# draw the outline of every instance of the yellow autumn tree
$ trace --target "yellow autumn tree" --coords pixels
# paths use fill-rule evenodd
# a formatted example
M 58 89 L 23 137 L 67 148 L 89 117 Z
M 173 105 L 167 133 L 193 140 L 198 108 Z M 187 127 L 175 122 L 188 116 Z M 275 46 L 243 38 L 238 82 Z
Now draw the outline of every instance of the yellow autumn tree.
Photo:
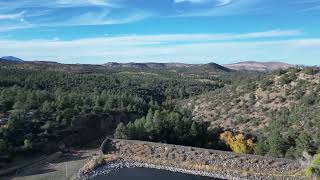
M 313 160 L 310 165 L 306 168 L 305 172 L 306 172 L 307 177 L 313 178 L 318 180 L 319 178 L 320 180 L 320 153 L 314 156 Z
M 233 152 L 238 153 L 250 153 L 252 152 L 254 147 L 254 143 L 253 143 L 252 139 L 246 139 L 244 135 L 240 133 L 240 134 L 235 135 L 231 132 L 230 131 L 226 131 L 220 134 L 220 139 L 224 141 L 232 150 Z

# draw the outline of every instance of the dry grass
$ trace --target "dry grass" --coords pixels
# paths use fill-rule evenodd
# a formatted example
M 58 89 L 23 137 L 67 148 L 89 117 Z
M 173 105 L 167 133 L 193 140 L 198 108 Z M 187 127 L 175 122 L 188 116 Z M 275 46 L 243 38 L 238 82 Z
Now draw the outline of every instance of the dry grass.
M 107 155 L 101 155 L 95 156 L 87 161 L 84 166 L 83 166 L 81 170 L 86 173 L 91 171 L 100 166 L 108 162 L 113 162 L 119 159 L 119 156 L 113 154 L 109 154 Z

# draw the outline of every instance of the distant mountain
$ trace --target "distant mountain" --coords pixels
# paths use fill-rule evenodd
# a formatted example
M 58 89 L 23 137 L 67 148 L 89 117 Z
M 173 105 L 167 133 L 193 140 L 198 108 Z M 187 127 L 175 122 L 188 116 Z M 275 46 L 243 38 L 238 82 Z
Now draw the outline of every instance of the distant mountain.
M 12 56 L 4 56 L 0 58 L 0 61 L 6 61 L 19 62 L 23 62 L 23 60 L 19 58 Z
M 196 64 L 174 63 L 156 63 L 152 62 L 142 63 L 123 63 L 111 62 L 104 64 L 105 67 L 112 68 L 126 68 L 144 70 L 171 70 L 183 73 L 206 73 L 225 72 L 229 72 L 234 70 L 243 71 L 271 71 L 279 69 L 287 69 L 295 66 L 290 64 L 279 62 L 265 62 L 247 61 L 232 64 L 220 65 L 215 63 L 201 64 Z
M 211 70 L 209 69 L 214 69 L 222 71 L 231 71 L 231 69 L 215 63 L 207 63 L 209 64 L 205 64 L 200 67 L 204 67 L 206 69 Z
M 104 64 L 104 66 L 114 68 L 128 68 L 145 69 L 167 69 L 180 68 L 184 68 L 193 66 L 195 66 L 191 64 L 177 63 L 156 63 L 152 62 L 144 63 L 137 63 L 133 62 L 127 63 L 107 62 L 109 63 Z
M 175 63 L 156 63 L 152 62 L 148 63 L 122 63 L 110 62 L 103 65 L 109 68 L 132 68 L 142 70 L 169 70 L 178 72 L 183 73 L 209 73 L 224 72 L 228 72 L 232 70 L 228 68 L 215 63 L 201 64 L 195 64 Z
M 265 62 L 247 61 L 243 61 L 245 62 L 241 62 L 232 64 L 225 64 L 224 67 L 235 70 L 254 71 L 271 71 L 279 69 L 287 69 L 291 67 L 293 67 L 295 66 L 287 63 L 279 62 Z

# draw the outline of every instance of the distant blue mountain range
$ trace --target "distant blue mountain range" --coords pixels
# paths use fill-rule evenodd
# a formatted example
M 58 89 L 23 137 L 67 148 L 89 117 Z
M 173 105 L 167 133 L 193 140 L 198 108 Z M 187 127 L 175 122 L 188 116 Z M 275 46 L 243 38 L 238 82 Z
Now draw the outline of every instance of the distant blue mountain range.
M 19 62 L 23 62 L 23 60 L 19 58 L 12 56 L 4 56 L 0 58 L 0 61 L 8 61 Z

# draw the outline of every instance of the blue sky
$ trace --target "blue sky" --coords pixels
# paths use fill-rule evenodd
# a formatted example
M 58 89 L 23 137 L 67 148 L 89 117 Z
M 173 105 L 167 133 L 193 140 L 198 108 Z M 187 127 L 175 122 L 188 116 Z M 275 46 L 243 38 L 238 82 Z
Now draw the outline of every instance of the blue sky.
M 0 0 L 0 56 L 13 55 L 28 60 L 41 60 L 56 61 L 66 63 L 90 63 L 99 64 L 111 61 L 124 62 L 174 62 L 197 63 L 217 62 L 222 64 L 248 60 L 265 61 L 280 61 L 297 64 L 320 65 L 320 0 L 165 0 L 9 0 Z

